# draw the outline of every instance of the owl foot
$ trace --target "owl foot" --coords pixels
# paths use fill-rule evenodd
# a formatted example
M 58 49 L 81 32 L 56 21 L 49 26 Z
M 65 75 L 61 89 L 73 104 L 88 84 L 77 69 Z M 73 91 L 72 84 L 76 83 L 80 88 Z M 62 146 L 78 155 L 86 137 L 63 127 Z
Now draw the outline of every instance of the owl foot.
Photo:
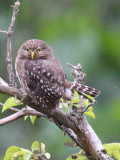
M 21 100 L 18 101 L 17 98 L 16 94 L 14 97 L 16 105 L 17 104 L 19 104 L 26 98 L 26 94 L 23 94 L 23 98 L 22 96 Z

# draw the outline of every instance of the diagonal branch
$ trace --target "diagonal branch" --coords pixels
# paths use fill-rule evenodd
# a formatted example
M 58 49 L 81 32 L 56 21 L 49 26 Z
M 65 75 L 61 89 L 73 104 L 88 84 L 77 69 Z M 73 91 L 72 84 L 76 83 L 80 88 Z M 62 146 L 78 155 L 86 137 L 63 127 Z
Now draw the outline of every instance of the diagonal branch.
M 30 106 L 35 109 L 34 111 L 40 112 L 47 117 L 48 117 L 48 120 L 52 121 L 55 123 L 63 130 L 62 128 L 65 128 L 66 132 L 73 140 L 79 144 L 85 152 L 87 157 L 90 159 L 91 156 L 92 158 L 98 160 L 98 159 L 107 160 L 111 160 L 113 159 L 109 157 L 104 148 L 100 140 L 84 116 L 83 117 L 81 120 L 80 126 L 76 124 L 76 119 L 73 117 L 69 115 L 67 115 L 63 112 L 58 109 L 56 109 L 52 112 L 49 112 L 46 108 L 46 110 L 42 108 L 38 105 L 33 104 L 29 97 L 26 97 L 23 103 L 26 105 Z M 23 92 L 19 89 L 13 87 L 7 86 L 0 84 L 0 93 L 1 93 L 13 96 L 17 95 L 17 96 L 20 100 L 23 96 Z M 8 117 L 1 120 L 1 125 L 4 124 L 8 123 L 17 119 L 25 115 L 26 115 L 26 113 L 24 109 Z M 29 115 L 33 115 L 33 111 L 28 113 Z M 72 132 L 72 136 L 71 134 Z

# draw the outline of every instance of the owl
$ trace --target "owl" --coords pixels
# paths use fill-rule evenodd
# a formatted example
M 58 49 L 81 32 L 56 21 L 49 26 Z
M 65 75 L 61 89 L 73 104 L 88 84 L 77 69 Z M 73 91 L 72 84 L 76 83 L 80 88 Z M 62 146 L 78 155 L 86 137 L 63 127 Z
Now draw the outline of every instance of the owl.
M 66 75 L 62 66 L 59 61 L 55 58 L 54 53 L 51 47 L 41 40 L 35 39 L 31 39 L 22 44 L 22 45 L 18 51 L 18 54 L 16 58 L 15 65 L 16 73 L 18 77 L 20 83 L 25 93 L 27 93 L 32 99 L 35 104 L 40 106 L 49 110 L 56 108 L 59 104 L 60 98 L 62 98 L 65 100 L 71 99 L 73 94 L 73 90 L 72 86 L 81 94 L 87 94 L 95 98 L 97 97 L 100 92 L 97 90 L 93 88 L 86 86 L 83 84 L 73 83 L 67 80 Z

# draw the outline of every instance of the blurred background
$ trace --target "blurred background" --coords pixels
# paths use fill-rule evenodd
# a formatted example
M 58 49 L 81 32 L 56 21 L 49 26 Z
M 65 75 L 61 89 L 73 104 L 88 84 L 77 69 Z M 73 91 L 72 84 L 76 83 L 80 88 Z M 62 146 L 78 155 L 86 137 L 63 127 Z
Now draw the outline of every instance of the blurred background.
M 100 138 L 103 143 L 120 142 L 120 0 L 88 0 L 84 1 L 76 0 L 62 0 L 58 1 L 54 0 L 27 0 L 25 1 L 21 0 L 20 10 L 16 20 L 13 37 L 13 59 L 15 60 L 20 45 L 26 40 L 34 38 L 41 39 L 47 42 L 53 49 L 56 56 L 62 64 L 69 80 L 73 80 L 70 67 L 65 64 L 68 62 L 74 65 L 81 63 L 83 67 L 83 72 L 87 73 L 86 80 L 86 84 L 92 87 L 99 89 L 101 93 L 97 100 L 98 103 L 94 106 L 94 110 L 96 117 L 95 121 L 91 118 L 87 117 L 90 123 Z M 46 150 L 51 153 L 52 160 L 64 160 L 71 154 L 79 151 L 79 148 L 70 148 L 64 146 L 64 140 L 65 138 L 62 132 L 53 124 L 43 119 L 37 119 L 33 126 L 29 120 L 25 121 L 22 118 L 6 125 L 0 127 L 0 159 L 3 159 L 6 149 L 11 146 L 14 145 L 30 149 L 31 144 L 36 140 L 37 140 L 46 144 Z M 0 29 L 7 30 L 12 16 L 12 9 L 10 6 L 16 1 L 12 0 L 0 0 Z M 0 76 L 8 82 L 8 77 L 6 63 L 6 47 L 7 39 L 6 35 L 1 33 L 0 36 Z M 0 102 L 4 103 L 8 97 L 0 93 Z M 0 118 L 4 117 L 12 113 L 9 111 L 4 112 L 6 113 L 0 114 Z

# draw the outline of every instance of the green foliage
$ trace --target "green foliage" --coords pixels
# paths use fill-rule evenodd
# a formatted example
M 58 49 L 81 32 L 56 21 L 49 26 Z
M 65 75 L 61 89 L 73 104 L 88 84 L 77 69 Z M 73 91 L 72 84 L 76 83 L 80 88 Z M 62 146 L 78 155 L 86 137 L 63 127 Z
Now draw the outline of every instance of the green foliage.
M 111 158 L 112 156 L 118 160 L 120 160 L 120 143 L 110 143 L 108 144 L 104 144 L 104 147 L 109 155 L 110 155 Z
M 11 97 L 7 99 L 3 106 L 2 111 L 3 112 L 11 107 L 14 107 L 19 105 L 23 105 L 23 103 L 19 103 L 20 101 L 18 99 L 16 104 L 15 102 L 15 98 L 13 97 Z M 18 103 L 18 104 L 17 105 L 17 103 Z
M 36 150 L 40 151 L 40 145 L 38 141 L 36 141 L 32 144 L 31 148 L 32 152 Z
M 110 157 L 114 157 L 116 160 L 120 160 L 120 143 L 108 143 L 110 144 L 105 144 L 103 145 L 105 149 L 109 155 Z M 87 158 L 85 155 L 84 157 L 83 150 L 80 151 L 82 152 L 74 154 L 68 157 L 66 160 L 75 160 L 73 159 L 78 160 L 86 160 Z M 72 142 L 70 139 L 69 142 Z
M 64 110 L 64 112 L 68 112 L 71 105 L 72 106 L 78 107 L 79 105 L 79 95 L 77 91 L 74 91 L 74 94 L 72 100 L 65 102 L 64 102 L 62 98 L 60 102 L 59 108 L 63 108 Z M 93 118 L 94 119 L 95 119 L 95 115 L 93 111 L 93 107 L 92 106 L 87 109 L 89 110 L 85 112 L 85 114 Z M 83 99 L 83 103 L 84 107 L 89 107 L 87 106 L 91 104 L 88 100 L 84 99 Z M 85 97 L 86 95 L 89 99 L 94 100 L 94 98 L 90 96 L 85 94 Z
M 50 159 L 50 155 L 47 151 L 46 153 L 45 146 L 45 145 L 46 144 L 42 143 L 40 145 L 38 141 L 36 141 L 32 144 L 31 149 L 32 150 L 29 150 L 22 148 L 14 146 L 12 146 L 7 149 L 6 154 L 4 158 L 4 160 L 16 160 L 14 159 L 18 158 L 18 160 L 32 160 L 36 159 L 35 160 L 39 159 L 39 157 L 43 157 L 49 159 Z M 37 154 L 33 152 L 36 151 L 37 151 Z
M 85 155 L 84 157 L 83 150 L 80 151 L 82 152 L 74 154 L 68 157 L 66 160 L 87 160 L 87 157 Z
M 31 123 L 34 124 L 37 117 L 38 116 L 30 116 Z
M 27 120 L 29 117 L 31 122 L 34 126 L 35 121 L 37 117 L 38 116 L 34 116 L 30 115 L 31 116 L 28 115 L 26 116 L 24 116 L 24 120 Z

